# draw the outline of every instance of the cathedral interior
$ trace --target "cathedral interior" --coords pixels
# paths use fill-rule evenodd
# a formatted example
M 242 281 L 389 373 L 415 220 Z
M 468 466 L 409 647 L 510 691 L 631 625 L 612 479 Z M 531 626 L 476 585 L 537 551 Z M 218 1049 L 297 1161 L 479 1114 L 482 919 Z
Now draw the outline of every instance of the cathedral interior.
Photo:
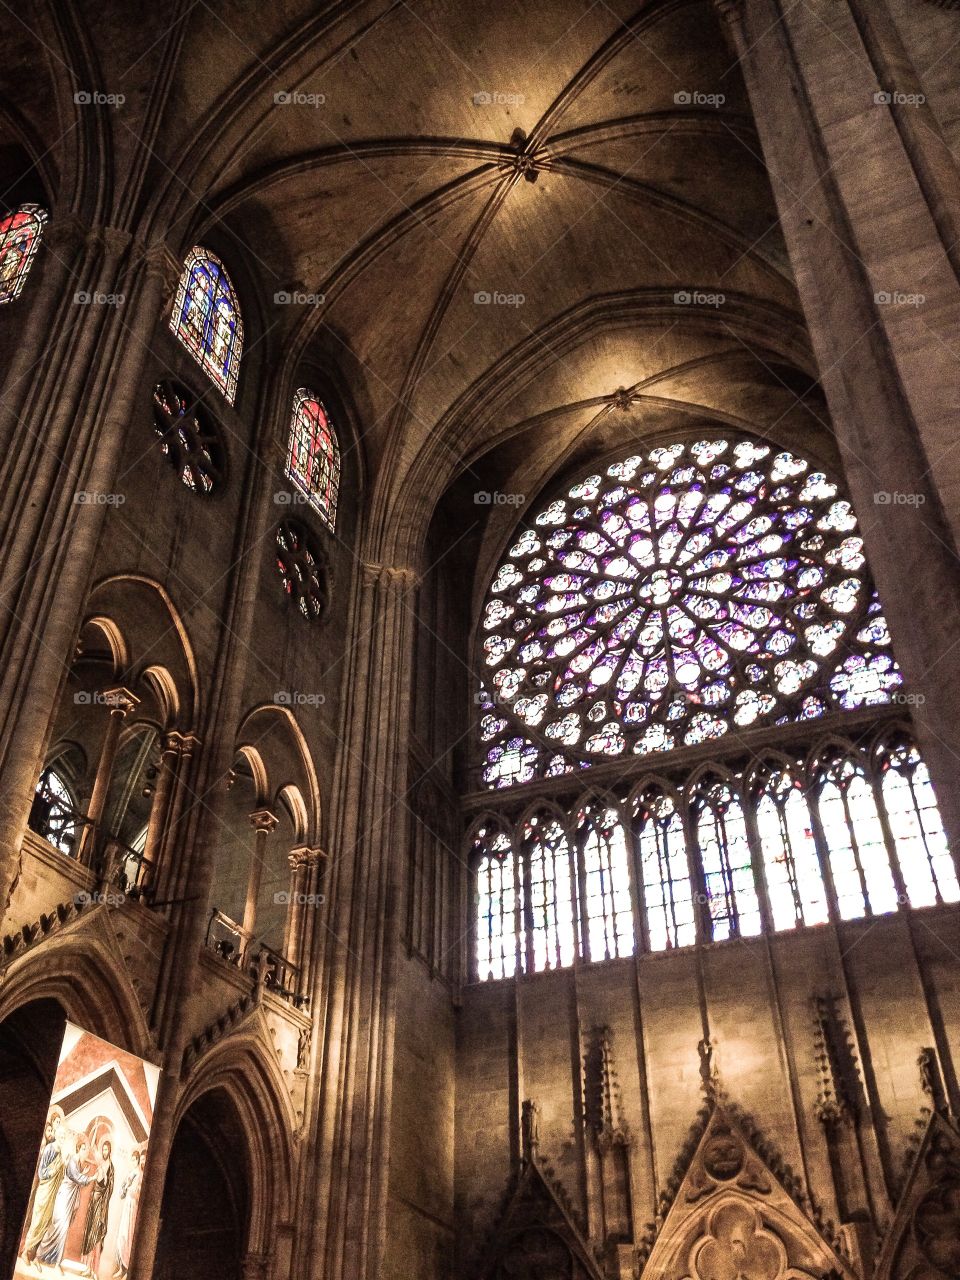
M 960 6 L 954 0 L 229 0 L 39 0 L 3 7 L 0 58 L 0 1178 L 0 1279 L 239 1280 L 957 1280 L 960 1267 Z

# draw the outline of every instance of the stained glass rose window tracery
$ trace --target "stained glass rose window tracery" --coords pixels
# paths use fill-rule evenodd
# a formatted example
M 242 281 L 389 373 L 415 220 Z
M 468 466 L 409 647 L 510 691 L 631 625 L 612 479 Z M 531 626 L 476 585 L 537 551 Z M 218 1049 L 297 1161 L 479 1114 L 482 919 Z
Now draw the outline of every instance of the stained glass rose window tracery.
M 235 399 L 243 341 L 243 327 L 236 292 L 224 265 L 217 257 L 200 246 L 195 246 L 187 257 L 179 283 L 169 327 L 232 404 Z
M 507 786 L 627 754 L 645 755 L 717 739 L 737 729 L 812 719 L 831 712 L 887 702 L 901 680 L 880 606 L 867 573 L 855 515 L 832 481 L 799 456 L 758 442 L 710 437 L 636 454 L 582 480 L 546 507 L 514 541 L 490 588 L 482 620 L 484 780 L 491 787 Z
M 154 431 L 159 438 L 161 450 L 185 486 L 197 494 L 211 494 L 225 476 L 225 452 L 219 433 L 205 412 L 183 386 L 170 380 L 164 380 L 156 384 L 153 395 Z
M 316 621 L 324 614 L 327 601 L 325 575 L 320 554 L 304 527 L 294 520 L 283 520 L 276 529 L 276 561 L 285 593 L 294 601 L 300 613 L 309 621 Z
M 38 205 L 25 204 L 8 214 L 0 217 L 0 305 L 15 299 L 20 293 L 38 248 L 45 223 L 48 219 L 48 213 Z

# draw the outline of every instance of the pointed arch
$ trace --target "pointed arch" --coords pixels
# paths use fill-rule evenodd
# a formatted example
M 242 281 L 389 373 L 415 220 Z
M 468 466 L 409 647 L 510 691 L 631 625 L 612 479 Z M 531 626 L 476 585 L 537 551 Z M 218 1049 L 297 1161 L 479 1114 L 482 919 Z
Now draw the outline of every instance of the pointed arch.
M 696 942 L 696 917 L 692 876 L 689 861 L 680 795 L 670 783 L 658 777 L 645 779 L 633 788 L 627 803 L 634 848 L 638 887 L 643 913 L 642 925 L 647 947 L 655 951 L 668 950 L 691 945 Z
M 250 1192 L 248 1252 L 268 1253 L 278 1225 L 291 1220 L 295 1162 L 294 1139 L 300 1123 L 275 1054 L 267 1042 L 268 1036 L 261 1015 L 257 1014 L 198 1060 L 186 1081 L 175 1112 L 174 1130 L 195 1102 L 216 1090 L 222 1090 L 238 1114 L 246 1144 Z
M 188 253 L 180 279 L 170 320 L 170 329 L 231 403 L 235 400 L 243 342 L 243 324 L 236 290 L 222 261 L 214 253 L 197 244 Z
M 287 705 L 273 704 L 259 704 L 247 713 L 238 729 L 236 750 L 252 760 L 255 752 L 261 764 L 265 798 L 272 806 L 279 803 L 285 788 L 292 785 L 299 792 L 305 826 L 304 839 L 311 843 L 319 843 L 321 838 L 322 808 L 319 782 L 311 750 L 293 712 Z
M 56 1001 L 70 1020 L 115 1045 L 139 1056 L 150 1059 L 156 1055 L 156 1049 L 143 1011 L 124 963 L 104 932 L 105 928 L 94 919 L 68 933 L 56 935 L 14 961 L 5 972 L 0 995 L 0 1022 L 21 1006 L 38 1000 L 51 999 Z
M 340 482 L 341 454 L 338 435 L 326 406 L 316 394 L 307 387 L 301 386 L 294 396 L 286 450 L 285 474 L 300 489 L 331 532 L 335 531 Z
M 11 302 L 19 296 L 32 265 L 48 218 L 48 212 L 38 205 L 24 204 L 4 216 L 0 216 L 0 305 Z

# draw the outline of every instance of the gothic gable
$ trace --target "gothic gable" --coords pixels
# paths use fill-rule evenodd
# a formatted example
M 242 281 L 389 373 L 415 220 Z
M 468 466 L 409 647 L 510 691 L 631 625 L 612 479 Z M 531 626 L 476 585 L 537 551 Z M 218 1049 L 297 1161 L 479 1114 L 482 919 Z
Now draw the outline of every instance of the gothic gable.
M 481 1272 L 483 1280 L 552 1280 L 559 1275 L 574 1280 L 602 1280 L 601 1274 L 591 1256 L 585 1240 L 536 1157 L 532 1155 L 528 1158 L 495 1232 L 487 1261 Z
M 828 1276 L 853 1277 L 850 1267 L 828 1243 L 778 1175 L 759 1154 L 735 1114 L 717 1102 L 712 1111 L 642 1268 L 643 1280 L 801 1280 Z
M 879 1256 L 874 1280 L 954 1280 L 960 1273 L 960 1133 L 951 1121 L 935 1112 L 931 1116 L 908 1175 L 897 1211 Z

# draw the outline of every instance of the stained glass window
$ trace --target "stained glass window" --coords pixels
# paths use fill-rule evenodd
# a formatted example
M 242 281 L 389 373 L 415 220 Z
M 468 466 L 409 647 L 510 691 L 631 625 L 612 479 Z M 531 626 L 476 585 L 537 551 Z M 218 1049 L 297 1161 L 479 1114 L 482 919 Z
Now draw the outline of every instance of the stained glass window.
M 577 817 L 577 837 L 582 863 L 582 896 L 586 920 L 583 954 L 592 961 L 633 954 L 634 948 L 634 927 L 625 832 L 616 809 L 586 807 Z
M 306 388 L 300 388 L 295 395 L 286 462 L 286 474 L 300 489 L 331 530 L 335 529 L 340 476 L 340 452 L 335 432 L 326 409 L 320 400 Z
M 916 748 L 908 742 L 898 742 L 884 749 L 881 758 L 883 800 L 910 904 L 915 907 L 960 901 L 960 887 L 955 866 L 948 847 L 927 770 Z
M 854 513 L 831 480 L 799 456 L 755 441 L 708 437 L 647 450 L 583 479 L 520 527 L 494 577 L 482 611 L 480 727 L 482 781 L 494 792 L 544 781 L 553 808 L 504 825 L 478 865 L 478 976 L 499 976 L 630 955 L 638 938 L 652 952 L 761 934 L 764 927 L 785 931 L 960 900 L 960 878 L 945 837 L 929 775 L 916 747 L 893 717 L 892 695 L 901 683 L 883 613 L 868 572 Z M 863 748 L 864 716 L 857 720 L 856 740 L 844 732 L 841 713 L 877 707 L 872 749 Z
M 696 936 L 695 918 L 683 823 L 674 799 L 657 785 L 643 791 L 634 802 L 634 828 L 641 874 L 648 941 L 651 950 L 661 950 L 694 944 Z
M 773 925 L 778 930 L 825 922 L 828 918 L 828 906 L 808 802 L 803 787 L 786 766 L 771 765 L 762 772 L 755 813 Z
M 732 786 L 722 779 L 708 779 L 699 786 L 694 803 L 694 810 L 697 820 L 696 832 L 702 863 L 707 913 L 713 941 L 757 935 L 761 930 L 761 917 L 742 805 Z
M 841 919 L 850 919 L 897 910 L 898 898 L 874 791 L 859 762 L 845 756 L 828 762 L 825 767 L 824 778 L 818 794 L 818 807 Z
M 225 471 L 225 453 L 218 432 L 204 411 L 180 384 L 165 380 L 156 385 L 154 391 L 154 429 L 160 441 L 161 450 L 185 486 L 198 494 L 210 494 L 222 479 Z
M 11 301 L 19 295 L 37 250 L 48 215 L 44 209 L 32 204 L 24 204 L 14 211 L 0 218 L 0 304 Z
M 526 825 L 523 836 L 524 859 L 528 880 L 528 922 L 532 945 L 532 966 L 535 971 L 569 965 L 573 962 L 576 949 L 574 925 L 574 877 L 570 848 L 562 825 L 554 818 L 547 816 L 534 816 Z
M 170 323 L 171 329 L 223 393 L 230 403 L 234 402 L 243 342 L 243 326 L 235 290 L 222 262 L 210 252 L 197 245 L 188 256 L 180 279 Z
M 476 928 L 476 947 L 478 975 L 481 979 L 506 977 L 514 974 L 523 963 L 518 949 L 519 925 L 517 916 L 518 894 L 517 870 L 509 836 L 489 825 L 480 828 L 473 840 L 473 852 L 477 861 Z
M 627 755 L 645 755 L 708 742 L 749 727 L 808 720 L 832 711 L 888 703 L 901 678 L 893 659 L 884 618 L 868 576 L 855 516 L 832 482 L 802 458 L 756 442 L 707 438 L 634 455 L 582 480 L 541 511 L 518 535 L 492 581 L 483 616 L 485 783 L 498 788 Z
M 323 614 L 326 602 L 323 573 L 319 554 L 303 526 L 292 520 L 284 520 L 278 527 L 276 532 L 277 564 L 286 594 L 294 600 L 301 614 L 309 620 L 316 620 Z
M 64 854 L 74 857 L 77 851 L 78 817 L 75 797 L 67 783 L 55 769 L 47 768 L 40 777 L 34 797 L 29 818 L 30 827 Z

